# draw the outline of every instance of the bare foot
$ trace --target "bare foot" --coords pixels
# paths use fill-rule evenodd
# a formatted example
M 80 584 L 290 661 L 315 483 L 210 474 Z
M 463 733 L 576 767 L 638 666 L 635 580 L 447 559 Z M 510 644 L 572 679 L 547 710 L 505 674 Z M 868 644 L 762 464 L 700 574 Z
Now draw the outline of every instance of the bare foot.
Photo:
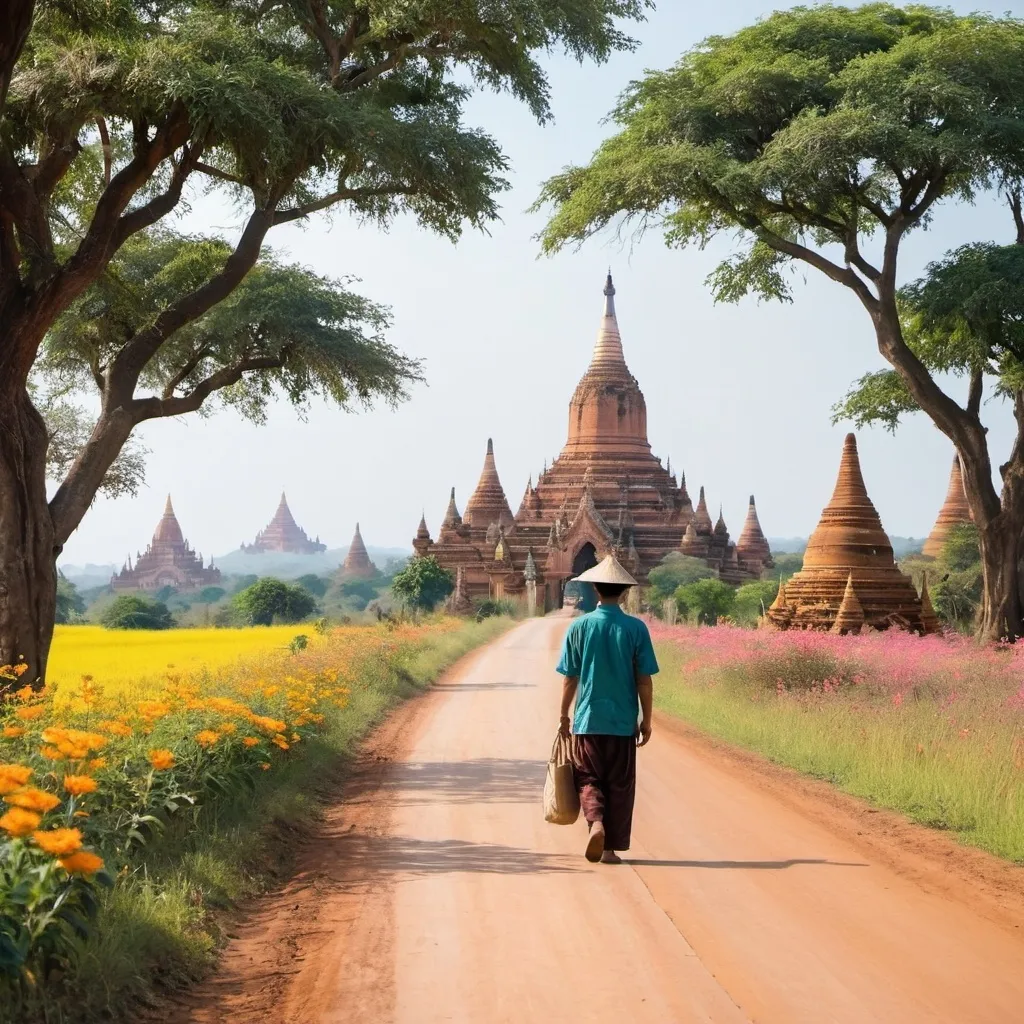
M 600 862 L 606 864 L 622 864 L 622 859 L 612 850 L 605 850 L 601 856 Z
M 594 864 L 601 859 L 604 852 L 605 831 L 603 822 L 597 821 L 592 824 L 587 846 L 585 852 L 586 859 Z

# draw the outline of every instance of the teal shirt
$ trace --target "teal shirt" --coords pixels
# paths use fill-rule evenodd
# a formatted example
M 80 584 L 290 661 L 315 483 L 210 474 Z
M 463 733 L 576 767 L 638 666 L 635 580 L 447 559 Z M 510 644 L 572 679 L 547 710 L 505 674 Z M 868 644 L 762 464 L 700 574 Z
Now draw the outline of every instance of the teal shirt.
M 631 736 L 635 734 L 639 716 L 639 702 L 636 684 L 636 675 L 655 675 L 659 669 L 648 630 L 644 622 L 623 612 L 619 605 L 599 605 L 595 610 L 573 621 L 566 633 L 557 671 L 562 675 L 579 678 L 573 729 L 574 734 L 593 734 Z

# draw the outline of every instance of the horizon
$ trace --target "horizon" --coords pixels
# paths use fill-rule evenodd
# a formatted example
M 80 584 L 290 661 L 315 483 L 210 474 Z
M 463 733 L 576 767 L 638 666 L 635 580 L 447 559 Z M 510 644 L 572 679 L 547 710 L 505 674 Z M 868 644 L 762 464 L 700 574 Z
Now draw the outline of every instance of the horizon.
M 829 410 L 855 378 L 882 365 L 866 313 L 838 286 L 802 273 L 794 278 L 794 303 L 715 305 L 703 281 L 730 249 L 720 239 L 703 250 L 670 251 L 657 233 L 641 239 L 604 234 L 577 251 L 539 260 L 536 240 L 545 216 L 525 212 L 544 180 L 566 164 L 585 162 L 610 129 L 601 123 L 623 87 L 649 67 L 664 67 L 709 34 L 732 32 L 776 7 L 741 0 L 731 7 L 683 12 L 666 6 L 629 31 L 641 41 L 637 53 L 615 54 L 606 66 L 578 66 L 562 55 L 548 58 L 555 126 L 538 127 L 524 108 L 507 96 L 477 92 L 467 105 L 465 120 L 494 134 L 513 164 L 499 222 L 452 245 L 400 218 L 389 232 L 363 227 L 343 211 L 272 231 L 268 248 L 321 274 L 362 277 L 352 289 L 392 308 L 395 323 L 387 339 L 410 356 L 424 359 L 427 379 L 396 412 L 383 408 L 349 414 L 317 404 L 303 418 L 281 401 L 269 408 L 265 427 L 243 423 L 228 411 L 149 424 L 136 434 L 149 450 L 146 484 L 137 498 L 98 499 L 62 552 L 60 564 L 116 564 L 148 544 L 168 491 L 185 534 L 196 551 L 232 552 L 267 525 L 283 489 L 298 525 L 333 549 L 348 545 L 358 520 L 369 547 L 409 549 L 422 512 L 435 536 L 453 484 L 462 509 L 478 479 L 488 437 L 493 437 L 499 476 L 514 510 L 531 475 L 562 449 L 569 398 L 589 359 L 600 315 L 604 275 L 611 262 L 625 357 L 645 396 L 652 451 L 685 477 L 692 496 L 704 484 L 711 509 L 721 505 L 733 539 L 738 535 L 751 492 L 767 537 L 809 536 L 831 494 L 847 424 L 830 425 Z M 931 529 L 947 489 L 952 445 L 920 414 L 891 435 L 878 427 L 857 432 L 865 481 L 886 530 L 894 536 L 924 537 Z M 899 275 L 904 282 L 920 275 L 926 263 L 960 243 L 1008 237 L 1012 223 L 990 195 L 972 205 L 942 206 L 929 229 L 909 236 Z M 237 236 L 239 215 L 227 202 L 193 192 L 181 230 Z M 989 403 L 986 414 L 994 466 L 1010 448 L 1012 416 L 1005 404 Z

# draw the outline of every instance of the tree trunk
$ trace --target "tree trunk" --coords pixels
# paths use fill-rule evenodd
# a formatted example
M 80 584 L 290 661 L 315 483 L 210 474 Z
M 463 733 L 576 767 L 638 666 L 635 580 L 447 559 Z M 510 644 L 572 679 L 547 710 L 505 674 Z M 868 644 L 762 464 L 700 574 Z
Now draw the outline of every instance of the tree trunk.
M 47 659 L 52 638 L 56 599 L 56 554 L 51 517 L 47 506 L 45 464 L 48 437 L 43 420 L 22 387 L 0 394 L 0 665 L 28 664 L 28 669 L 16 685 L 41 684 L 45 677 Z M 13 684 L 0 678 L 0 698 Z
M 1021 522 L 1001 518 L 998 522 L 979 533 L 983 571 L 983 601 L 978 623 L 979 636 L 990 641 L 1015 641 L 1024 636 L 1024 617 L 1022 613 L 1020 564 L 1021 558 Z

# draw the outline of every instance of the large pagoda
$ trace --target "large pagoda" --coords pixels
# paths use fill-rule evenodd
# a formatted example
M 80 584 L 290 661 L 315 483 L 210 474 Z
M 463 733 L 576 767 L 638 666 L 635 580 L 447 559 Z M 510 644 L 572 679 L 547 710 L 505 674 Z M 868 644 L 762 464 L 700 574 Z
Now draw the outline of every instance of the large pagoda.
M 275 514 L 266 528 L 258 533 L 253 544 L 249 545 L 241 544 L 241 550 L 246 553 L 281 552 L 304 554 L 313 554 L 325 551 L 327 547 L 317 538 L 311 541 L 304 530 L 298 526 L 289 508 L 285 495 L 283 491 Z
M 476 488 L 460 515 L 453 489 L 436 541 L 423 519 L 413 543 L 417 556 L 432 555 L 459 577 L 459 598 L 517 596 L 536 586 L 538 605 L 549 608 L 561 605 L 565 583 L 612 552 L 641 583 L 668 552 L 681 551 L 702 559 L 730 583 L 758 578 L 773 563 L 752 504 L 740 545 L 731 541 L 721 512 L 716 523 L 711 520 L 702 488 L 696 511 L 682 476 L 679 480 L 652 452 L 648 441 L 645 398 L 625 362 L 614 302 L 615 290 L 609 273 L 604 290 L 605 306 L 591 362 L 570 399 L 568 437 L 559 457 L 533 481 L 529 481 L 517 512 L 513 515 L 498 475 L 492 440 L 488 440 L 483 469 Z
M 157 526 L 151 542 L 144 553 L 137 553 L 134 564 L 129 556 L 120 572 L 111 577 L 111 587 L 115 590 L 159 590 L 167 586 L 183 592 L 221 583 L 221 571 L 212 565 L 204 568 L 203 556 L 196 554 L 185 539 L 173 509 L 170 495 L 168 495 L 164 512 Z

